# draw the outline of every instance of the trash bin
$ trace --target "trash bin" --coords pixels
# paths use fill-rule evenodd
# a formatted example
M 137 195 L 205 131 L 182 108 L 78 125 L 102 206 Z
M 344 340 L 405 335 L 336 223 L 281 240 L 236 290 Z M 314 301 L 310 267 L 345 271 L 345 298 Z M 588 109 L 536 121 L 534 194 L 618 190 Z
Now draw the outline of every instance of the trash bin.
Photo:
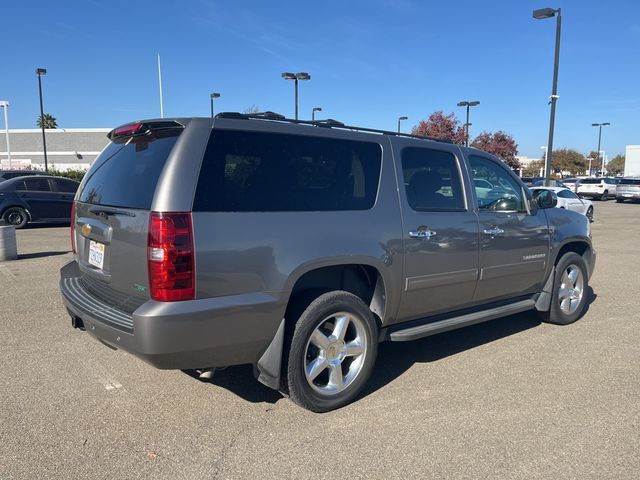
M 17 247 L 15 227 L 13 226 L 6 225 L 4 221 L 0 220 L 0 261 L 13 260 L 17 259 Z

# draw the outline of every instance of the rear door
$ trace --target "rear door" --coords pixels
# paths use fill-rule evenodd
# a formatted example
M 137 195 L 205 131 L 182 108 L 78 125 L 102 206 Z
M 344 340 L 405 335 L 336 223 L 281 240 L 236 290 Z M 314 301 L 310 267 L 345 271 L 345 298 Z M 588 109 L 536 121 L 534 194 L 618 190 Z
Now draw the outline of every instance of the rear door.
M 560 190 L 556 192 L 558 197 L 564 199 L 566 202 L 566 208 L 570 210 L 575 211 L 579 213 L 584 214 L 587 208 L 585 203 L 574 193 L 569 190 Z
M 404 263 L 403 294 L 398 319 L 407 320 L 435 314 L 466 306 L 472 299 L 478 276 L 478 222 L 476 214 L 468 205 L 459 148 L 453 145 L 438 144 L 428 147 L 406 146 L 400 150 L 400 158 L 396 168 L 403 215 Z
M 476 195 L 480 235 L 480 276 L 473 301 L 482 303 L 517 297 L 538 291 L 542 284 L 549 253 L 549 234 L 546 216 L 542 210 L 530 210 L 527 191 L 509 170 L 503 162 L 497 159 L 472 153 L 469 157 L 470 168 L 474 179 L 484 179 L 494 186 L 492 190 L 483 197 Z
M 147 242 L 150 211 L 157 185 L 166 162 L 183 128 L 166 128 L 157 130 L 148 130 L 146 134 L 124 135 L 114 138 L 96 160 L 86 176 L 77 199 L 75 225 L 77 259 L 85 286 L 92 294 L 106 302 L 127 311 L 132 311 L 150 298 L 148 290 Z
M 47 178 L 40 177 L 24 178 L 24 189 L 16 192 L 29 206 L 29 211 L 32 221 L 43 221 L 57 218 L 56 213 L 54 193 L 51 191 L 51 187 Z
M 49 180 L 53 193 L 52 199 L 53 207 L 55 210 L 55 218 L 63 220 L 69 219 L 71 207 L 75 194 L 79 185 L 78 183 L 71 180 L 56 178 L 49 179 Z

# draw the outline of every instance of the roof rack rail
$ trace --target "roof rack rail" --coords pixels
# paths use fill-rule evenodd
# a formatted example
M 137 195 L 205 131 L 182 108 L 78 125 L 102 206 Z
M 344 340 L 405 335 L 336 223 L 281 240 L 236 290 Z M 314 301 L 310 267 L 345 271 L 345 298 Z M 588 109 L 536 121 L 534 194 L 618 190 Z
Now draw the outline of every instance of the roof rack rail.
M 270 111 L 251 113 L 227 112 L 223 112 L 216 114 L 214 118 L 240 119 L 252 119 L 271 120 L 297 124 L 308 125 L 326 128 L 336 128 L 369 133 L 376 133 L 386 135 L 420 139 L 452 144 L 452 139 L 444 139 L 396 132 L 392 131 L 347 125 L 334 119 L 327 119 L 310 121 L 308 120 L 298 120 L 287 118 L 283 115 Z

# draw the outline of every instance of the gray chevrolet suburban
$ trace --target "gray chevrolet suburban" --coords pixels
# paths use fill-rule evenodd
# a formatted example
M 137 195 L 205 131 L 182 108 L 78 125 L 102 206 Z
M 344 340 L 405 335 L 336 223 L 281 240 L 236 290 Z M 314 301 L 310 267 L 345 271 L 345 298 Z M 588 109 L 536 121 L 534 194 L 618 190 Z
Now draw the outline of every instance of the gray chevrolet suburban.
M 110 346 L 123 349 L 159 368 L 211 371 L 217 367 L 251 363 L 259 381 L 286 394 L 298 405 L 318 413 L 350 403 L 362 390 L 374 367 L 379 342 L 412 340 L 528 310 L 537 310 L 544 321 L 567 325 L 583 315 L 596 258 L 588 220 L 582 215 L 555 207 L 554 192 L 544 191 L 536 198 L 502 161 L 482 151 L 432 139 L 344 125 L 334 120 L 294 121 L 269 112 L 261 114 L 220 113 L 216 118 L 162 119 L 139 121 L 115 129 L 108 134 L 110 143 L 95 161 L 78 189 L 72 209 L 71 240 L 74 259 L 61 269 L 60 289 L 73 324 Z

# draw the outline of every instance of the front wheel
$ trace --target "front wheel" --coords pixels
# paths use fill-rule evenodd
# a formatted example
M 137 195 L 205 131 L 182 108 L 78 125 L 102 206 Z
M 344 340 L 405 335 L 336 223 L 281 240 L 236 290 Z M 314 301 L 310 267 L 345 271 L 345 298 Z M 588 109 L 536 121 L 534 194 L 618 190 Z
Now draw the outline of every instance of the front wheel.
M 548 323 L 562 325 L 566 325 L 574 322 L 581 317 L 585 308 L 588 292 L 588 277 L 586 265 L 583 258 L 575 252 L 569 252 L 562 256 L 557 265 L 555 274 L 553 295 L 550 310 L 542 314 L 542 320 Z
M 586 216 L 589 221 L 589 222 L 593 222 L 593 219 L 594 211 L 593 207 L 589 207 L 586 213 Z
M 376 322 L 370 309 L 359 297 L 344 291 L 333 291 L 319 296 L 306 308 L 297 321 L 291 340 L 288 355 L 286 376 L 290 398 L 302 407 L 315 412 L 324 412 L 339 408 L 351 402 L 360 392 L 370 376 L 376 359 L 378 343 Z

